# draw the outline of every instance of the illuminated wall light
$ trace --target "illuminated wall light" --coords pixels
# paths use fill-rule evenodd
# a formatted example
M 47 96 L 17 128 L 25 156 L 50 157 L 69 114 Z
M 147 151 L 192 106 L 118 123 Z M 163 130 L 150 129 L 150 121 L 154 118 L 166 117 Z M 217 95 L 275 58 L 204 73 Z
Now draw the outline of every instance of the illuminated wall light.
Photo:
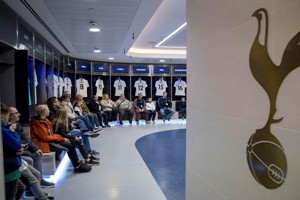
M 112 57 L 107 58 L 110 60 L 114 60 L 114 58 Z
M 187 22 L 186 22 L 183 24 L 173 32 L 160 42 L 156 45 L 154 46 L 157 47 L 158 47 L 169 39 L 178 32 L 182 29 L 187 25 Z
M 162 63 L 166 61 L 164 60 L 159 60 L 159 62 L 163 62 Z

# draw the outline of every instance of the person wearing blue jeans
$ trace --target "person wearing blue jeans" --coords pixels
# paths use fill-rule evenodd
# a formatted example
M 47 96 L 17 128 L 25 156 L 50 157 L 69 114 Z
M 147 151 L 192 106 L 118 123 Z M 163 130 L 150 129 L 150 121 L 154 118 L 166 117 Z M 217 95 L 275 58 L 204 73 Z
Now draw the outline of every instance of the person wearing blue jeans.
M 171 118 L 175 113 L 175 112 L 172 108 L 172 103 L 171 98 L 167 96 L 169 94 L 166 92 L 164 92 L 162 98 L 161 96 L 158 100 L 158 105 L 160 109 L 160 114 L 162 117 L 164 122 L 165 122 L 166 118 L 169 122 Z

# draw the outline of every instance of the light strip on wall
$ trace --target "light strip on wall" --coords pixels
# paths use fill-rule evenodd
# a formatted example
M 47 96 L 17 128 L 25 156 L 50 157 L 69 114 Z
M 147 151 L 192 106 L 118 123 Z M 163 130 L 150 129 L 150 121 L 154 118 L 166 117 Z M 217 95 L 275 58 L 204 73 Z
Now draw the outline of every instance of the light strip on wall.
M 173 32 L 160 42 L 156 45 L 155 44 L 156 49 L 158 47 L 169 39 L 178 32 L 182 29 L 187 25 L 187 22 L 186 22 L 183 24 Z

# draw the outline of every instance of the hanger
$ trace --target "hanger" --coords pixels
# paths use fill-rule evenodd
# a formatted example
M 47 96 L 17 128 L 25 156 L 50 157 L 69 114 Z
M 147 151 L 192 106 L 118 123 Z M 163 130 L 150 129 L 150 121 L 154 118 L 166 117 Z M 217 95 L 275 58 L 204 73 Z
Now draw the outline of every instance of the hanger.
M 101 80 L 101 78 L 102 77 L 98 76 L 98 79 Z
M 138 80 L 141 82 L 141 78 L 140 76 Z

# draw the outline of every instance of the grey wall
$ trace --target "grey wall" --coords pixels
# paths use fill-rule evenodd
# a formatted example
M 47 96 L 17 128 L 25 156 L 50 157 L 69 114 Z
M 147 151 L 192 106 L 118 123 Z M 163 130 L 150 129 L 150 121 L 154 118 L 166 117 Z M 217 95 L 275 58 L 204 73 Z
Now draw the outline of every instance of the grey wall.
M 16 29 L 17 31 L 16 24 L 16 14 L 5 4 L 1 1 L 0 2 L 0 26 L 2 31 L 0 31 L 0 41 L 4 41 L 12 46 L 16 46 L 17 42 Z
M 258 28 L 257 20 L 251 16 L 254 11 L 262 7 L 267 9 L 269 13 L 268 51 L 273 62 L 279 66 L 284 49 L 293 36 L 300 32 L 300 0 L 288 0 L 284 1 L 276 0 L 229 0 L 225 1 L 215 0 L 187 0 L 188 44 L 187 60 L 188 78 L 190 84 L 188 88 L 188 96 L 187 151 L 186 200 L 278 200 L 300 200 L 300 194 L 299 186 L 300 182 L 300 144 L 300 69 L 294 70 L 285 80 L 279 91 L 277 101 L 277 112 L 275 117 L 284 117 L 283 121 L 271 127 L 272 132 L 282 144 L 287 159 L 288 171 L 284 184 L 274 190 L 266 189 L 255 180 L 248 167 L 246 155 L 247 142 L 256 129 L 262 128 L 268 119 L 269 107 L 269 101 L 266 93 L 254 78 L 250 70 L 249 61 L 250 49 L 256 35 Z

